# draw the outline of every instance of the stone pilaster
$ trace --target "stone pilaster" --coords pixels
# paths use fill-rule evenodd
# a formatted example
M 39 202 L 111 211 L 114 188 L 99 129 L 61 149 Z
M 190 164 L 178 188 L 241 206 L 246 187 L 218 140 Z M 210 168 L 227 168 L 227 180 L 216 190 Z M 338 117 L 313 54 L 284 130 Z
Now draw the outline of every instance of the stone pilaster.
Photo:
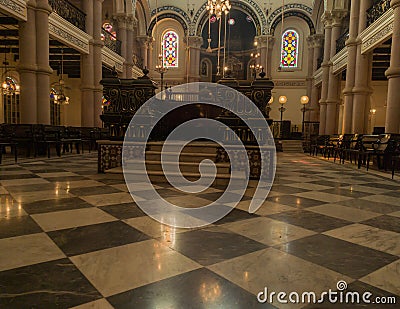
M 386 121 L 385 128 L 387 133 L 400 133 L 400 63 L 400 55 L 398 51 L 400 50 L 400 0 L 391 0 L 391 6 L 394 11 L 394 24 L 392 40 L 391 59 L 390 66 L 385 73 L 388 79 L 388 89 L 387 106 Z
M 94 84 L 93 51 L 93 38 L 89 42 L 89 54 L 82 54 L 81 57 L 81 126 L 88 127 L 94 127 L 94 118 L 93 114 L 94 108 Z M 93 0 L 87 0 L 83 2 L 83 9 L 86 15 L 86 31 L 89 35 L 93 35 L 94 30 L 93 25 Z
M 27 22 L 19 22 L 19 44 L 20 60 L 18 70 L 20 77 L 20 84 L 21 88 L 20 97 L 20 101 L 21 123 L 30 124 L 37 124 L 37 87 L 36 72 L 37 68 L 36 63 L 36 14 L 35 10 L 36 6 L 36 0 L 31 0 L 27 2 Z
M 340 84 L 340 76 L 335 75 L 333 72 L 333 66 L 331 62 L 329 69 L 329 75 L 328 92 L 326 102 L 326 117 L 325 134 L 329 134 L 329 135 L 338 133 L 338 111 L 339 113 L 338 105 L 340 102 L 339 90 Z M 343 16 L 344 18 L 347 12 L 339 11 L 332 11 L 332 30 L 331 39 L 330 60 L 334 57 L 336 53 L 336 40 L 340 37 L 341 33 L 341 27 Z
M 368 133 L 368 119 L 370 107 L 370 96 L 373 90 L 369 87 L 372 76 L 372 53 L 366 54 L 365 55 L 361 54 L 361 43 L 357 47 L 357 51 L 355 75 L 355 79 L 353 91 L 353 104 L 352 125 L 352 129 L 351 133 L 357 133 L 361 134 Z M 360 8 L 358 32 L 360 34 L 366 27 L 367 23 L 365 11 L 371 6 L 371 0 L 367 0 L 363 1 L 360 1 Z M 362 38 L 357 38 L 360 43 Z
M 203 42 L 203 41 L 202 37 L 198 36 L 189 36 L 188 38 L 187 45 L 188 43 L 189 63 L 187 63 L 187 64 L 189 68 L 188 73 L 189 82 L 198 82 L 200 79 L 199 70 L 200 72 L 199 64 L 200 66 L 200 48 Z
M 349 37 L 346 42 L 346 46 L 348 53 L 348 57 L 346 75 L 346 80 L 345 89 L 343 90 L 344 100 L 343 122 L 342 133 L 344 134 L 348 134 L 352 132 L 353 99 L 354 99 L 353 89 L 355 85 L 355 74 L 356 68 L 357 50 L 357 46 L 361 43 L 358 39 L 357 41 L 359 24 L 360 6 L 360 1 L 352 1 L 351 4 L 350 14 L 349 33 Z
M 326 102 L 328 94 L 329 80 L 329 75 L 330 67 L 332 64 L 330 61 L 331 42 L 332 30 L 332 17 L 329 12 L 325 12 L 323 18 L 325 32 L 324 49 L 324 56 L 323 61 L 321 66 L 323 72 L 322 77 L 321 98 L 319 102 L 320 104 L 320 119 L 319 134 L 321 135 L 325 134 L 327 107 Z
M 121 75 L 122 79 L 127 77 L 127 62 L 128 57 L 127 53 L 128 47 L 127 49 L 128 33 L 128 24 L 129 22 L 127 16 L 124 14 L 120 14 L 122 15 L 117 15 L 113 17 L 114 22 L 117 26 L 117 37 L 120 42 L 121 40 L 121 56 L 125 59 L 123 67 L 123 71 Z
M 49 16 L 52 11 L 52 9 L 48 3 L 48 0 L 36 0 L 36 18 L 35 22 L 36 28 L 36 56 L 37 70 L 36 75 L 37 81 L 36 85 L 37 89 L 37 122 L 43 124 L 50 124 L 50 97 L 49 93 L 50 87 L 50 76 L 53 71 L 49 64 Z
M 312 36 L 313 59 L 312 64 L 313 64 L 312 69 L 311 91 L 309 107 L 309 115 L 307 119 L 314 122 L 318 121 L 319 115 L 319 107 L 318 100 L 319 92 L 318 88 L 315 84 L 315 81 L 313 77 L 314 73 L 317 71 L 318 65 L 318 61 L 321 56 L 321 51 L 324 38 L 322 34 L 316 34 Z
M 93 5 L 93 27 L 94 31 L 93 34 L 93 55 L 94 91 L 93 114 L 93 120 L 94 126 L 101 127 L 101 121 L 100 116 L 102 112 L 102 104 L 103 88 L 100 82 L 102 79 L 102 50 L 104 43 L 101 39 L 101 31 L 100 31 L 102 24 L 102 6 L 103 0 L 94 0 Z

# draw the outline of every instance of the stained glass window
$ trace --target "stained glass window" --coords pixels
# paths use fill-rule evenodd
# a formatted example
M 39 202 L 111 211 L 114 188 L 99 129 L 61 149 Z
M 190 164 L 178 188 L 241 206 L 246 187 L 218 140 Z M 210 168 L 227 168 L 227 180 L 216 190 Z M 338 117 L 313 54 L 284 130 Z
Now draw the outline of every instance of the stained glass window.
M 167 31 L 163 36 L 162 45 L 163 53 L 163 63 L 165 67 L 178 67 L 178 35 L 173 31 Z
M 298 66 L 299 41 L 299 37 L 298 33 L 294 30 L 288 30 L 283 33 L 282 40 L 281 63 L 281 67 L 286 68 L 297 68 Z

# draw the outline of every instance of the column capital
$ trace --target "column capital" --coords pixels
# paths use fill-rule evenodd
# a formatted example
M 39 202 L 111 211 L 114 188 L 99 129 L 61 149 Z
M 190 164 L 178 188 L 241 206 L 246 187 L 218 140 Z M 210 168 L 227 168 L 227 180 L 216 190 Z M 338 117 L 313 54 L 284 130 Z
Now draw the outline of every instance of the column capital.
M 128 27 L 128 17 L 124 14 L 117 14 L 112 17 L 112 20 L 117 23 L 118 27 L 118 28 L 123 29 L 127 29 Z
M 400 0 L 391 0 L 391 3 L 390 4 L 392 9 L 399 8 L 400 6 Z
M 51 14 L 53 10 L 51 6 L 49 5 L 48 0 L 36 0 L 36 9 L 37 11 L 41 11 L 47 13 L 49 15 Z
M 187 38 L 187 42 L 190 47 L 199 48 L 200 48 L 203 43 L 203 38 L 200 36 L 188 36 Z
M 348 15 L 348 11 L 346 10 L 334 10 L 331 12 L 332 20 L 332 26 L 335 27 L 340 27 L 342 24 L 342 20 Z
M 315 35 L 310 35 L 307 39 L 308 46 L 311 48 L 320 48 L 323 46 L 324 36 L 323 34 L 313 34 Z
M 324 24 L 324 28 L 331 28 L 332 26 L 332 13 L 328 11 L 325 11 L 322 16 L 321 19 L 322 23 Z

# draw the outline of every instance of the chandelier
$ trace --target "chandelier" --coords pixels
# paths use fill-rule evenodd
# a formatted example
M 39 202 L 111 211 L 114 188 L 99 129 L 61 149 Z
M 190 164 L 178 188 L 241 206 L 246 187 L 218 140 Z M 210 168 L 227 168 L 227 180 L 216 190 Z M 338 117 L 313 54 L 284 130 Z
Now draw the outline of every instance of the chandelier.
M 61 67 L 60 78 L 58 82 L 54 83 L 51 85 L 52 89 L 50 96 L 54 103 L 60 105 L 66 105 L 70 104 L 70 99 L 69 97 L 65 95 L 65 90 L 69 90 L 71 88 L 65 85 L 65 81 L 63 79 L 64 69 L 63 64 L 64 66 L 63 48 L 61 48 Z
M 218 19 L 222 16 L 222 13 L 228 14 L 230 9 L 231 9 L 231 5 L 229 1 L 230 0 L 208 0 L 206 8 L 209 12 L 211 16 L 212 15 L 215 14 Z

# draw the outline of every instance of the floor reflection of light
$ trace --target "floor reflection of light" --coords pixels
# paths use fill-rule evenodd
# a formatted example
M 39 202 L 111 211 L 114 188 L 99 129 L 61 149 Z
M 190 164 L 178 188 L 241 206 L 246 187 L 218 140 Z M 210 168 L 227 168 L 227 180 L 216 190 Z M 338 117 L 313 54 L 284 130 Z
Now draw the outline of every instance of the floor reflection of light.
M 247 281 L 248 281 L 249 274 L 248 271 L 245 271 L 244 274 L 244 280 Z
M 212 302 L 219 298 L 221 294 L 221 289 L 219 284 L 217 283 L 219 282 L 212 282 L 208 284 L 206 283 L 202 283 L 200 287 L 200 295 L 205 302 Z

